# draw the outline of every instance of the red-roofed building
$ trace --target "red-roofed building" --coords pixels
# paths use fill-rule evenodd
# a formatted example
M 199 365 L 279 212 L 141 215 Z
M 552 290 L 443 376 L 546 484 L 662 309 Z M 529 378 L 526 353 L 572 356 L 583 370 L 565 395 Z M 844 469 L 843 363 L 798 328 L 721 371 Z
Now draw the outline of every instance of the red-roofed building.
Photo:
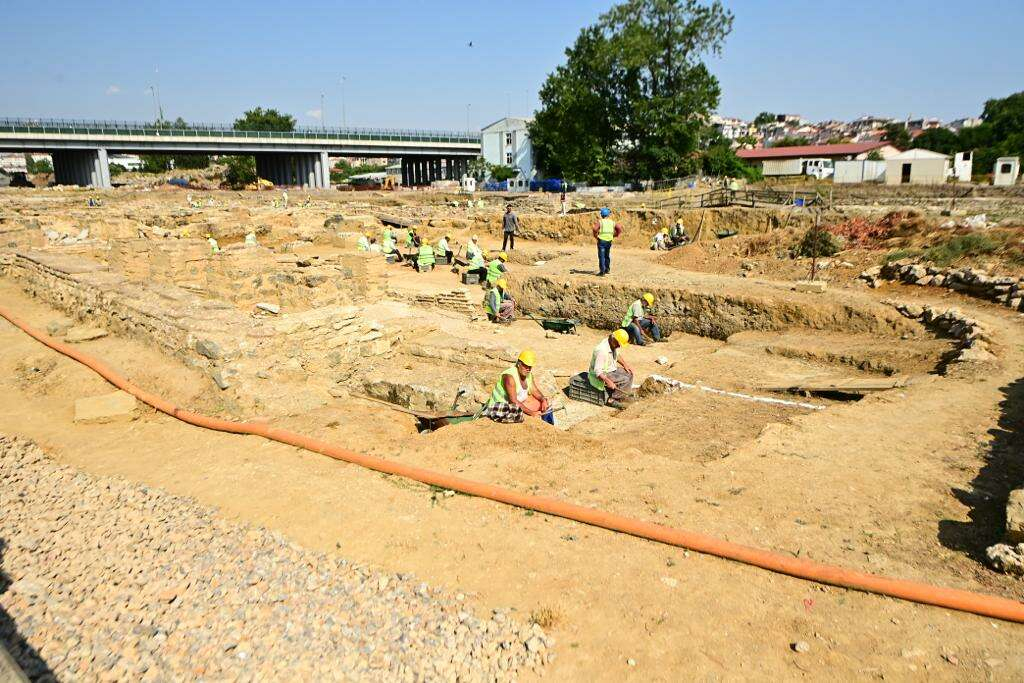
M 801 175 L 805 173 L 804 165 L 807 160 L 865 160 L 869 154 L 877 151 L 883 160 L 900 154 L 900 150 L 883 141 L 761 148 L 737 150 L 737 156 L 752 165 L 759 167 L 766 176 L 792 175 Z

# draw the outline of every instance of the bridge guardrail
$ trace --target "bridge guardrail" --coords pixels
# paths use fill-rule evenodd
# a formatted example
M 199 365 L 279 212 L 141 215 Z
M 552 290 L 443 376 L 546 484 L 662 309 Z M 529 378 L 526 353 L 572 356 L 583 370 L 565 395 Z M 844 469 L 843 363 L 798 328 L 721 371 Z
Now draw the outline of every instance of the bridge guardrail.
M 120 135 L 129 136 L 147 135 L 177 137 L 225 137 L 267 139 L 290 139 L 297 138 L 323 140 L 360 140 L 406 142 L 430 142 L 480 144 L 481 138 L 480 133 L 444 131 L 364 128 L 353 127 L 339 128 L 323 128 L 299 127 L 290 132 L 236 130 L 231 126 L 223 124 L 189 124 L 187 128 L 175 128 L 142 122 L 12 118 L 0 118 L 0 132 L 50 134 Z

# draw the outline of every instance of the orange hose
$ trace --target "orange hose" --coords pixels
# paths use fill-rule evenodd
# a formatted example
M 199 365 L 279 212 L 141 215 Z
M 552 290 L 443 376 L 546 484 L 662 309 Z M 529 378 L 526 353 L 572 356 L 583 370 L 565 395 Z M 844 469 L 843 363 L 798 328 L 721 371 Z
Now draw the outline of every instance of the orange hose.
M 1000 597 L 906 580 L 894 579 L 792 557 L 719 539 L 700 533 L 690 532 L 545 497 L 519 493 L 513 490 L 358 453 L 297 433 L 254 422 L 234 422 L 187 411 L 158 396 L 139 388 L 100 360 L 33 329 L 0 305 L 0 315 L 43 344 L 89 367 L 115 386 L 160 411 L 195 426 L 232 433 L 256 435 L 378 471 L 488 499 L 663 543 L 713 555 L 799 578 L 1020 623 L 1024 623 L 1024 604 Z

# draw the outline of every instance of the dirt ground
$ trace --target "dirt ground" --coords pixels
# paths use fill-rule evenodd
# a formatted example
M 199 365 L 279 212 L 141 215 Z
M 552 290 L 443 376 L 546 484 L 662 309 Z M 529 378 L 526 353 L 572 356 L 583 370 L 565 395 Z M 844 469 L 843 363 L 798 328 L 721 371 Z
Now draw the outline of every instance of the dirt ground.
M 868 310 L 886 297 L 960 307 L 991 329 L 1000 364 L 962 377 L 932 372 L 948 342 L 909 328 L 905 333 L 844 332 L 803 326 L 745 331 L 720 340 L 674 332 L 667 344 L 627 351 L 642 376 L 656 372 L 685 381 L 743 390 L 782 377 L 912 376 L 910 385 L 849 402 L 807 399 L 826 407 L 818 411 L 746 402 L 692 391 L 647 398 L 622 412 L 580 406 L 560 430 L 535 422 L 509 426 L 477 421 L 418 435 L 413 418 L 350 394 L 314 410 L 272 421 L 353 449 L 844 567 L 1024 599 L 1024 582 L 990 571 L 983 562 L 984 548 L 1000 538 L 1006 492 L 1024 480 L 1020 428 L 1024 413 L 1020 315 L 963 297 L 895 286 L 875 292 L 853 284 L 854 266 L 849 285 L 829 294 L 823 308 Z M 1024 675 L 1023 626 L 810 583 L 725 561 L 460 495 L 448 497 L 419 484 L 374 473 L 280 444 L 197 429 L 147 409 L 129 423 L 86 425 L 73 422 L 73 399 L 110 391 L 98 376 L 0 321 L 0 432 L 33 438 L 56 459 L 95 474 L 122 476 L 215 506 L 227 517 L 264 525 L 309 548 L 336 553 L 463 591 L 480 609 L 508 605 L 555 636 L 557 657 L 546 674 L 554 680 L 619 680 L 861 678 L 1018 681 Z M 584 366 L 590 349 L 607 331 L 584 329 L 578 337 L 551 339 L 528 320 L 500 330 L 436 308 L 408 308 L 407 292 L 455 287 L 455 277 L 443 271 L 421 275 L 393 267 L 386 271 L 386 309 L 434 329 L 416 340 L 427 346 L 452 338 L 507 347 L 534 346 L 556 385 Z M 689 261 L 636 248 L 613 252 L 617 284 L 639 288 L 655 286 L 804 303 L 777 270 L 744 279 L 731 268 L 696 274 Z M 141 385 L 199 411 L 230 412 L 207 376 L 133 337 L 113 335 L 81 344 Z M 524 241 L 510 268 L 521 283 L 538 273 L 576 287 L 595 280 L 590 246 L 568 244 L 542 266 L 531 265 L 551 243 Z M 62 314 L 0 278 L 0 299 L 38 329 Z M 295 231 L 314 232 L 325 214 L 346 209 L 318 196 L 317 219 L 297 214 Z M 434 363 L 437 385 L 451 389 L 460 381 L 457 364 Z M 397 371 L 415 360 L 402 348 L 389 360 Z M 137 211 L 159 212 L 142 197 L 129 195 Z M 30 210 L 42 221 L 55 209 L 40 203 Z M 450 230 L 463 240 L 477 228 L 472 224 Z M 809 643 L 809 652 L 794 652 L 796 641 Z

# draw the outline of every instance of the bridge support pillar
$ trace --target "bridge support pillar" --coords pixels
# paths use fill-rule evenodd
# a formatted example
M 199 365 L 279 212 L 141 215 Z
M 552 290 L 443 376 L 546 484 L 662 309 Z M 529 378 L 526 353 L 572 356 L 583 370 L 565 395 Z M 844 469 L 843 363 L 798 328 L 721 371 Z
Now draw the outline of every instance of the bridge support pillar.
M 107 151 L 104 147 L 93 150 L 69 150 L 52 153 L 55 180 L 56 184 L 70 184 L 85 187 L 89 186 L 99 189 L 108 189 L 112 187 L 110 176 Z
M 264 153 L 255 155 L 257 175 L 279 186 L 298 186 L 308 189 L 330 189 L 330 166 L 327 152 L 297 153 L 283 153 Z

